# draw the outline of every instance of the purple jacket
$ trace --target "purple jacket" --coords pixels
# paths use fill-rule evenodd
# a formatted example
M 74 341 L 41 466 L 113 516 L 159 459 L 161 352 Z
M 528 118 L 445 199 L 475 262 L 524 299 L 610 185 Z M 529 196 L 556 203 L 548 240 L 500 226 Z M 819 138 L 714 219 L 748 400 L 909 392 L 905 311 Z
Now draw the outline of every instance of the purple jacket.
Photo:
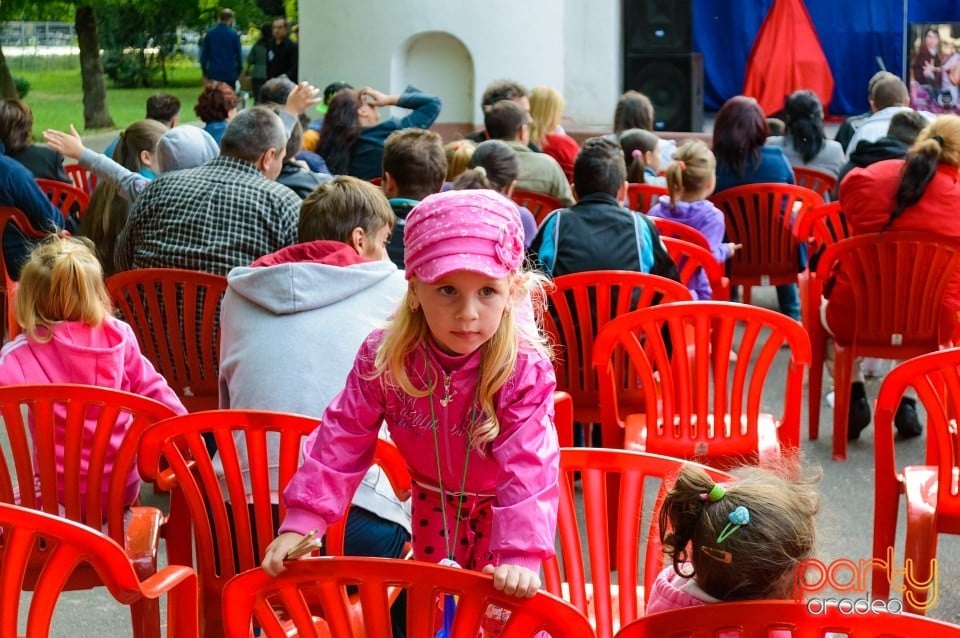
M 673 220 L 687 225 L 701 232 L 706 238 L 713 254 L 719 263 L 725 262 L 732 254 L 729 245 L 724 241 L 725 231 L 725 221 L 723 213 L 708 200 L 689 202 L 678 201 L 676 207 L 672 205 L 668 196 L 661 196 L 648 213 L 649 216 Z M 709 300 L 712 296 L 712 289 L 704 273 L 701 268 L 687 286 L 698 300 Z
M 316 442 L 283 494 L 287 512 L 279 531 L 307 532 L 315 528 L 321 536 L 331 522 L 339 520 L 363 475 L 372 462 L 379 426 L 385 420 L 392 438 L 407 463 L 412 476 L 423 483 L 443 486 L 446 492 L 462 491 L 494 495 L 491 547 L 501 563 L 515 564 L 537 572 L 542 561 L 554 555 L 558 497 L 559 450 L 553 418 L 552 396 L 556 383 L 552 363 L 545 355 L 530 349 L 521 349 L 513 372 L 495 398 L 495 408 L 500 424 L 500 434 L 481 454 L 468 448 L 466 420 L 475 395 L 481 350 L 465 356 L 447 356 L 429 342 L 410 356 L 408 371 L 412 382 L 419 388 L 437 384 L 436 396 L 413 397 L 373 375 L 375 353 L 384 333 L 379 329 L 365 339 L 342 392 L 335 397 L 324 413 Z M 450 374 L 450 403 L 444 408 L 439 401 L 444 387 L 442 370 Z M 430 404 L 437 421 L 437 444 L 435 448 Z

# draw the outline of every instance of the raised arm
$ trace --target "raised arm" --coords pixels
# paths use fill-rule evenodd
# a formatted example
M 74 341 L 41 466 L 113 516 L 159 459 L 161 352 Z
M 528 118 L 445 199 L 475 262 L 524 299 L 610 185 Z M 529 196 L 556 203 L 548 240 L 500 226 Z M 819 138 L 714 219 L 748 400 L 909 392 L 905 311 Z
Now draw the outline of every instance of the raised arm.
M 150 181 L 145 177 L 127 169 L 110 158 L 84 147 L 82 140 L 75 128 L 71 123 L 70 134 L 50 129 L 45 130 L 43 135 L 48 147 L 61 153 L 65 156 L 78 161 L 80 165 L 96 174 L 98 178 L 114 185 L 122 197 L 130 202 L 134 201 Z

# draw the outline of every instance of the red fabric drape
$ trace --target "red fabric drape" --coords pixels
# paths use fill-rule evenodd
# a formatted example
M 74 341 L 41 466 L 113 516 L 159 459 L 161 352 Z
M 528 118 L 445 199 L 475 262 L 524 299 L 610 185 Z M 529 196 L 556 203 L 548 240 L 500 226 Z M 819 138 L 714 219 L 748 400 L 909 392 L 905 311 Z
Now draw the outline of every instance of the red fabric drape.
M 748 59 L 743 94 L 756 98 L 765 113 L 770 115 L 782 109 L 786 96 L 796 90 L 807 89 L 817 94 L 826 108 L 831 100 L 834 86 L 833 77 L 813 24 L 802 0 L 775 0 L 759 31 Z

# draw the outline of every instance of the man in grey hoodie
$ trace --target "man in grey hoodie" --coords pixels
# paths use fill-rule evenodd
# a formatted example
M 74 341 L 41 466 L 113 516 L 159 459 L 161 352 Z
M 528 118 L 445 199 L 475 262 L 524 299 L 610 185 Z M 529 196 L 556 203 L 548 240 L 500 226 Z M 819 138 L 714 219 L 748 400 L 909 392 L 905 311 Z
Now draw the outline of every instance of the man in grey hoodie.
M 256 260 L 251 266 L 231 269 L 221 312 L 220 405 L 224 408 L 264 409 L 299 413 L 320 418 L 329 401 L 342 389 L 362 340 L 389 317 L 407 289 L 403 273 L 387 258 L 386 245 L 396 218 L 381 189 L 356 178 L 341 175 L 322 185 L 302 202 L 297 243 Z M 346 554 L 399 558 L 410 535 L 410 503 L 399 501 L 379 466 L 369 470 L 354 497 L 347 524 Z M 244 447 L 238 447 L 243 468 L 246 462 Z

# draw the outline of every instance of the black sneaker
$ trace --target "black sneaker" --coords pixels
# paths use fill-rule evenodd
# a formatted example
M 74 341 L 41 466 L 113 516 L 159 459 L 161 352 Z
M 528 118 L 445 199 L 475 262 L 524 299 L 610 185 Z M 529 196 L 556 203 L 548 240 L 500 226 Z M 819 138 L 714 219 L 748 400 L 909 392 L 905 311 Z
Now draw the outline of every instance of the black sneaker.
M 855 440 L 859 439 L 861 432 L 871 423 L 871 412 L 868 400 L 865 396 L 852 396 L 848 416 L 848 429 L 847 440 Z
M 916 411 L 916 400 L 909 398 L 903 398 L 900 402 L 894 420 L 895 426 L 900 437 L 906 439 L 916 437 L 922 435 L 923 429 Z

